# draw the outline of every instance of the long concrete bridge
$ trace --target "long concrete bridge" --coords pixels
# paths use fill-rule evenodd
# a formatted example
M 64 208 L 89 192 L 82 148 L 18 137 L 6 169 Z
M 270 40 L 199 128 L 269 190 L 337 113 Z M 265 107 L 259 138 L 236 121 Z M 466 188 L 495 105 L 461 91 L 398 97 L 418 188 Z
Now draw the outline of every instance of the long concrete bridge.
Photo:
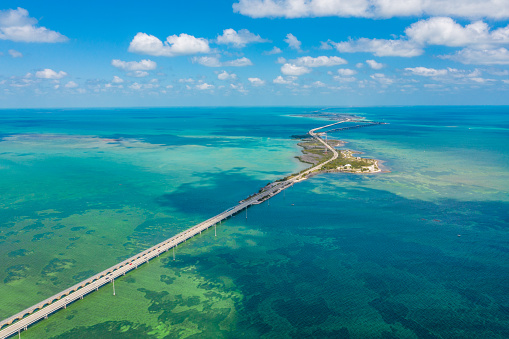
M 346 130 L 355 129 L 373 126 L 378 125 L 386 124 L 388 123 L 381 122 L 377 122 L 373 121 L 373 122 L 366 123 L 361 125 L 349 126 L 347 127 L 337 128 L 327 131 L 327 133 L 330 132 L 337 132 Z
M 97 274 L 26 309 L 0 322 L 0 339 L 19 334 L 31 325 L 48 317 L 59 310 L 64 309 L 70 304 L 97 290 L 108 283 L 112 283 L 114 292 L 114 280 L 139 267 L 155 257 L 172 250 L 175 257 L 175 248 L 180 244 L 212 227 L 216 228 L 217 224 L 252 205 L 258 204 L 276 195 L 285 189 L 291 187 L 294 183 L 304 180 L 309 173 L 319 170 L 324 165 L 338 158 L 338 152 L 319 137 L 315 131 L 349 121 L 345 120 L 310 130 L 309 134 L 331 151 L 333 156 L 328 160 L 309 169 L 287 179 L 276 183 L 272 186 L 242 201 L 237 205 L 166 240 Z

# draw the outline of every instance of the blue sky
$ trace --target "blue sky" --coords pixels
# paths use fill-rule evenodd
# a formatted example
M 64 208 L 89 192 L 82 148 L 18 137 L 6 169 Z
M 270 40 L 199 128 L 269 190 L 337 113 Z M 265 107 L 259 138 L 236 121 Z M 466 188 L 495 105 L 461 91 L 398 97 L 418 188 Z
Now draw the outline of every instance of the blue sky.
M 0 108 L 35 107 L 190 106 L 315 105 L 340 106 L 476 104 L 509 104 L 509 0 L 284 0 L 152 1 L 144 3 L 129 1 L 113 4 L 105 1 L 69 2 L 64 4 L 60 1 L 4 1 L 0 5 Z

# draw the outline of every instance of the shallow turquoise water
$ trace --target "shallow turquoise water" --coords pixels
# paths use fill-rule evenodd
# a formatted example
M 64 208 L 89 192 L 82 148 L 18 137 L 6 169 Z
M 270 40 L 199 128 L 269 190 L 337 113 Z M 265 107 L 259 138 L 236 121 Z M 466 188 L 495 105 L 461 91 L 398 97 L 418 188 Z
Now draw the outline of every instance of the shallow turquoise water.
M 505 107 L 407 107 L 403 108 L 331 109 L 327 111 L 354 113 L 390 124 L 329 135 L 348 141 L 347 147 L 384 161 L 391 172 L 373 175 L 327 174 L 307 180 L 266 203 L 249 209 L 248 218 L 241 214 L 218 227 L 218 238 L 207 232 L 179 248 L 176 262 L 165 256 L 116 281 L 117 297 L 106 287 L 24 332 L 25 337 L 89 338 L 98 335 L 112 337 L 218 337 L 451 338 L 503 338 L 509 336 L 509 241 L 507 235 L 509 216 L 509 157 L 506 145 L 509 138 L 509 109 Z M 304 168 L 292 158 L 300 152 L 289 135 L 300 134 L 325 122 L 289 115 L 315 110 L 306 108 L 231 109 L 143 109 L 123 110 L 1 111 L 0 150 L 1 223 L 0 234 L 0 318 L 7 316 L 236 203 L 267 182 Z

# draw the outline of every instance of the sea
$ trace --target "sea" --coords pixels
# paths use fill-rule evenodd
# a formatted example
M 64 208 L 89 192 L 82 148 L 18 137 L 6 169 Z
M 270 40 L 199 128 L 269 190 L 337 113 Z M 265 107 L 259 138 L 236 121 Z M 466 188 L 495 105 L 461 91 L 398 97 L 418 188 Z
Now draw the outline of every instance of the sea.
M 232 206 L 270 182 L 309 167 L 295 158 L 302 153 L 293 136 L 332 122 L 312 112 L 350 114 L 386 124 L 329 133 L 327 137 L 345 141 L 343 148 L 362 152 L 359 156 L 382 160 L 385 172 L 373 174 L 330 173 L 317 175 L 217 225 L 217 237 L 212 228 L 177 248 L 175 261 L 170 251 L 116 280 L 114 296 L 111 283 L 20 333 L 22 338 L 509 338 L 509 106 L 429 106 L 425 107 L 380 107 L 144 108 L 0 110 L 0 319 L 6 318 L 81 281 Z

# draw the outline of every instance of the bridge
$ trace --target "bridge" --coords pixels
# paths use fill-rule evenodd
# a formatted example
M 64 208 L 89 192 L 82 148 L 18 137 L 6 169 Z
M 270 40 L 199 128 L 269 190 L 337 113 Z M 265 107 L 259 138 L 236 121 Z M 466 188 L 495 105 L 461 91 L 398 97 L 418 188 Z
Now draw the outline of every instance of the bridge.
M 0 339 L 3 339 L 16 334 L 20 336 L 21 332 L 27 330 L 30 325 L 47 318 L 53 313 L 65 308 L 70 304 L 97 290 L 108 283 L 112 283 L 114 292 L 114 280 L 137 268 L 171 249 L 175 259 L 175 248 L 180 244 L 212 227 L 216 229 L 216 225 L 222 221 L 238 213 L 252 205 L 259 204 L 276 195 L 300 181 L 305 180 L 307 175 L 314 171 L 320 170 L 322 166 L 338 158 L 338 152 L 319 137 L 315 131 L 352 120 L 345 120 L 310 130 L 309 134 L 332 152 L 332 157 L 326 161 L 274 185 L 242 201 L 237 205 L 226 210 L 213 217 L 194 226 L 101 272 L 22 311 L 0 322 Z
M 368 127 L 378 125 L 386 124 L 388 123 L 381 122 L 377 122 L 373 121 L 365 124 L 352 126 L 340 128 L 338 128 L 327 131 L 327 133 L 330 132 L 337 132 L 341 131 L 354 129 Z

